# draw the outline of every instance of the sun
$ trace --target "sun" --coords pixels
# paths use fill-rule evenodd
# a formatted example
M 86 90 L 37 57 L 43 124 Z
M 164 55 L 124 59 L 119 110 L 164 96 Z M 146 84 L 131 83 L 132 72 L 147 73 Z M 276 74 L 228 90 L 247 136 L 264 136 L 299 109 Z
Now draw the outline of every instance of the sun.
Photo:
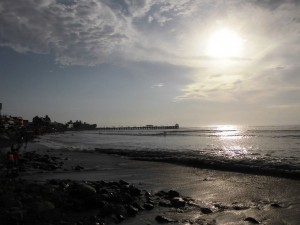
M 214 32 L 209 38 L 207 46 L 207 54 L 212 57 L 217 58 L 223 58 L 240 57 L 243 43 L 243 39 L 239 36 L 239 34 L 232 30 L 227 28 L 223 28 Z

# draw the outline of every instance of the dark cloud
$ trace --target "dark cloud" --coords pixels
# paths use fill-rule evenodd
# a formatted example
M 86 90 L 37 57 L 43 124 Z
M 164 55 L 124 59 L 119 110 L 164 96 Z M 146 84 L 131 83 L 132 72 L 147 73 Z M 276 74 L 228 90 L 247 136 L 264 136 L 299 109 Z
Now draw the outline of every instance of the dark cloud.
M 37 2 L 33 0 L 29 0 L 25 2 L 20 0 L 12 1 L 4 0 L 0 2 L 0 41 L 0 46 L 7 46 L 12 48 L 18 52 L 25 52 L 46 53 L 52 50 L 55 52 L 58 62 L 64 64 L 95 64 L 103 62 L 114 52 L 117 45 L 127 40 L 128 30 L 126 30 L 126 24 L 121 23 L 122 19 L 106 5 L 96 0 L 88 1 L 59 1 L 59 5 L 54 1 Z

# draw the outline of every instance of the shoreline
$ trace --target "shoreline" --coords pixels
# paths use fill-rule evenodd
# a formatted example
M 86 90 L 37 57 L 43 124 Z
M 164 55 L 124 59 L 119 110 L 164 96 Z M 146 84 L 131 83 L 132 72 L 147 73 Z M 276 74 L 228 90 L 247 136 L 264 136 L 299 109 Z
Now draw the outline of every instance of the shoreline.
M 67 179 L 71 182 L 89 182 L 93 183 L 98 181 L 113 182 L 125 181 L 141 190 L 146 190 L 153 195 L 163 190 L 167 191 L 174 190 L 180 193 L 183 198 L 192 200 L 198 207 L 189 205 L 183 208 L 165 207 L 161 207 L 157 201 L 154 210 L 138 212 L 136 216 L 127 218 L 121 223 L 134 225 L 143 224 L 160 224 L 155 218 L 159 215 L 172 219 L 174 224 L 203 224 L 207 223 L 216 224 L 230 223 L 235 224 L 253 224 L 249 218 L 254 219 L 262 224 L 297 224 L 300 219 L 300 182 L 296 180 L 267 176 L 246 174 L 240 173 L 182 166 L 169 163 L 134 160 L 121 156 L 70 151 L 62 149 L 56 150 L 41 145 L 36 138 L 37 143 L 29 143 L 27 150 L 22 149 L 20 153 L 33 152 L 40 155 L 46 155 L 57 158 L 57 164 L 63 161 L 63 167 L 48 171 L 35 169 L 28 169 L 20 177 L 30 183 L 40 182 L 44 183 L 50 180 L 60 182 Z M 209 208 L 213 213 L 204 214 L 200 208 Z M 104 224 L 115 224 L 113 220 Z

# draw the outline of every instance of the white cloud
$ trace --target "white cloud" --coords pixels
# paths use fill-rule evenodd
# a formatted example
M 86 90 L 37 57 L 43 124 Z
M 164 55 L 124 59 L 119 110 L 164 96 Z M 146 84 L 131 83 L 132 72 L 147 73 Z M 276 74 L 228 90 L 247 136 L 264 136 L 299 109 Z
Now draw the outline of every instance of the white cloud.
M 160 88 L 164 87 L 164 84 L 163 83 L 159 83 L 154 85 L 153 84 L 152 88 Z
M 182 94 L 175 99 L 184 100 L 190 99 L 223 102 L 237 101 L 262 102 L 279 93 L 276 87 L 281 87 L 281 94 L 298 89 L 300 82 L 299 78 L 300 68 L 296 66 L 299 61 L 300 43 L 299 17 L 300 7 L 297 1 L 236 1 L 232 0 L 224 1 L 214 1 L 204 0 L 200 1 L 184 0 L 173 1 L 157 0 L 83 0 L 79 1 L 71 0 L 47 0 L 43 1 L 27 0 L 1 0 L 0 5 L 0 46 L 7 46 L 20 53 L 29 52 L 47 54 L 51 52 L 55 55 L 57 63 L 64 65 L 93 65 L 105 62 L 118 63 L 129 61 L 146 61 L 188 66 L 192 68 L 202 68 L 201 72 L 192 75 L 194 81 L 182 88 Z M 209 33 L 221 26 L 227 26 L 239 33 L 246 42 L 243 54 L 238 58 L 225 61 L 209 58 L 204 50 Z M 220 76 L 211 77 L 216 74 Z

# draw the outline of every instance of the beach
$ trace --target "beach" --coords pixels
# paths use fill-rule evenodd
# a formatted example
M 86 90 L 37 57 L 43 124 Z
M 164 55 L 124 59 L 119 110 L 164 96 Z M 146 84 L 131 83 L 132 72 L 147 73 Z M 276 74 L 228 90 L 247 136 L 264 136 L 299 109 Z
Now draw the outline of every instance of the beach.
M 72 151 L 64 149 L 53 149 L 40 144 L 38 138 L 35 143 L 30 143 L 27 149 L 22 149 L 20 153 L 26 155 L 26 152 L 34 152 L 39 155 L 46 155 L 56 160 L 56 165 L 62 165 L 52 170 L 28 167 L 16 180 L 21 179 L 27 184 L 36 182 L 41 183 L 67 180 L 71 182 L 91 182 L 92 187 L 97 181 L 112 182 L 124 181 L 140 190 L 143 190 L 152 196 L 153 210 L 140 209 L 134 216 L 127 216 L 121 224 L 158 224 L 162 223 L 183 224 L 296 224 L 300 219 L 300 184 L 299 180 L 288 179 L 269 176 L 257 175 L 208 169 L 203 169 L 183 166 L 167 163 L 132 160 L 123 156 L 100 154 L 94 154 L 88 151 L 84 152 Z M 172 190 L 177 191 L 184 205 L 169 204 L 173 201 L 169 197 L 156 195 L 163 190 L 167 193 Z M 112 218 L 104 220 L 103 224 L 114 224 L 121 221 Z M 99 209 L 92 209 L 97 216 Z M 85 225 L 91 222 L 84 222 Z M 3 153 L 7 149 L 2 149 Z

